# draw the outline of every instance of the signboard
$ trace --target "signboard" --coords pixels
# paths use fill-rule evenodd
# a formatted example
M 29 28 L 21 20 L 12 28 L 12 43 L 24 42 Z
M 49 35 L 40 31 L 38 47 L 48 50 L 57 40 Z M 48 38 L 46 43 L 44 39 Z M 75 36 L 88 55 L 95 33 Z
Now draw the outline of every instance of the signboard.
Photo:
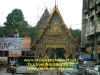
M 17 57 L 22 55 L 22 51 L 20 50 L 10 50 L 9 53 L 9 57 Z
M 97 53 L 100 53 L 100 45 L 97 45 Z
M 29 51 L 30 50 L 30 46 L 31 40 L 30 38 L 0 38 L 0 51 L 7 51 L 12 50 L 16 50 Z
M 9 57 L 0 57 L 0 60 L 4 60 L 4 61 L 9 59 L 7 58 Z

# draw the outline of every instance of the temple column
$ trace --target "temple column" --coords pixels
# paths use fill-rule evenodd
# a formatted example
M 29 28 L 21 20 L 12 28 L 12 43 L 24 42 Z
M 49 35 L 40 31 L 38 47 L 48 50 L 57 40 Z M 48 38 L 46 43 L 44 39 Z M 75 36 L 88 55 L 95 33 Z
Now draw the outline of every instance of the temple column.
M 34 53 L 37 59 L 38 57 L 38 48 L 36 48 L 36 51 Z
M 76 53 L 74 43 L 72 46 L 73 57 L 75 60 L 76 56 Z
M 67 42 L 66 47 L 66 55 L 68 59 L 69 51 L 69 46 Z
M 43 55 L 43 59 L 46 55 L 46 47 L 44 42 L 43 47 L 43 54 L 42 52 Z

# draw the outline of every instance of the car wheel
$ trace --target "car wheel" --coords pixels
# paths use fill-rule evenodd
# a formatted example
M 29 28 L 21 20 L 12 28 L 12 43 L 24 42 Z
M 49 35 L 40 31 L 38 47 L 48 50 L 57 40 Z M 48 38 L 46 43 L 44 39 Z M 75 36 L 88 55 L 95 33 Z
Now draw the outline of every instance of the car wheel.
M 12 71 L 10 69 L 10 73 L 12 73 Z
M 7 74 L 9 72 L 7 69 Z
M 8 70 L 8 73 L 10 73 L 10 70 Z
M 85 75 L 87 75 L 87 72 L 85 70 Z
M 88 75 L 92 75 L 90 72 Z
M 14 73 L 11 74 L 14 75 Z

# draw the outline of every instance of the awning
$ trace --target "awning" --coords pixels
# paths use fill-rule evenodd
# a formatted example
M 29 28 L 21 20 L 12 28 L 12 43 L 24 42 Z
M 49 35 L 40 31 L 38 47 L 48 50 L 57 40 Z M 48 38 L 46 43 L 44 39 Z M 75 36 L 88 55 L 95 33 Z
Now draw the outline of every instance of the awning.
M 87 54 L 87 52 L 80 52 L 80 54 Z
M 92 51 L 91 47 L 87 47 L 86 50 L 88 53 L 92 53 Z

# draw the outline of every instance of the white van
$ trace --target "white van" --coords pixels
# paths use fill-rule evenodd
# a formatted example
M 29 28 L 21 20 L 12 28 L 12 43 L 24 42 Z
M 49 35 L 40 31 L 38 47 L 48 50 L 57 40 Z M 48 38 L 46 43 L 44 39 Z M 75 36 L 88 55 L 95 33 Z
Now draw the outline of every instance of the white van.
M 17 57 L 16 63 L 16 65 L 15 69 L 16 67 L 15 72 L 13 70 L 12 75 L 14 75 L 14 73 L 17 74 L 24 74 L 22 75 L 26 74 L 30 74 L 28 75 L 33 74 L 38 75 L 38 71 L 34 61 L 30 62 L 31 63 L 34 65 L 30 66 L 29 67 L 28 62 L 25 62 L 25 59 L 30 60 L 34 60 L 36 58 L 33 56 L 21 56 Z

